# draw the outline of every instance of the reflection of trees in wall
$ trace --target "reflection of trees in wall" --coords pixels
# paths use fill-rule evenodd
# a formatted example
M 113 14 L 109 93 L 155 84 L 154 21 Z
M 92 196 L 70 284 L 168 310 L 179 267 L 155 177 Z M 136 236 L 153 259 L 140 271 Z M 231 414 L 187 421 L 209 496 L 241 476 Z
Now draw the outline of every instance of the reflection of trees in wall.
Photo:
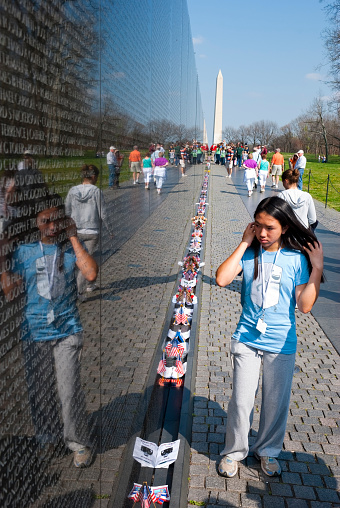
M 92 82 L 96 66 L 94 57 L 98 50 L 97 37 L 95 31 L 95 12 L 90 3 L 85 7 L 77 1 L 43 2 L 34 1 L 23 3 L 6 0 L 1 3 L 2 29 L 3 40 L 8 54 L 4 62 L 2 78 L 7 84 L 11 78 L 9 89 L 13 93 L 14 101 L 6 101 L 8 109 L 6 139 L 11 145 L 2 145 L 2 154 L 21 154 L 27 147 L 37 154 L 46 155 L 77 155 L 85 148 L 93 145 L 93 131 L 89 117 L 94 101 L 92 94 Z

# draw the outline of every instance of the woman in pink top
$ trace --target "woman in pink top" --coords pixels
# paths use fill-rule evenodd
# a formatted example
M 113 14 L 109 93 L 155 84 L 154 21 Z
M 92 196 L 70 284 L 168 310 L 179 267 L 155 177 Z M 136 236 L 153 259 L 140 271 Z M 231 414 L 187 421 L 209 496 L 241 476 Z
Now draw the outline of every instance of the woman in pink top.
M 253 154 L 249 154 L 249 158 L 248 159 L 244 161 L 242 166 L 245 170 L 244 175 L 244 182 L 246 183 L 249 197 L 252 195 L 253 191 L 253 187 L 257 173 L 257 163 L 253 158 Z
M 157 193 L 159 194 L 161 193 L 161 189 L 166 176 L 166 168 L 169 164 L 167 159 L 161 156 L 157 158 L 156 158 L 154 162 L 154 176 L 156 180 Z

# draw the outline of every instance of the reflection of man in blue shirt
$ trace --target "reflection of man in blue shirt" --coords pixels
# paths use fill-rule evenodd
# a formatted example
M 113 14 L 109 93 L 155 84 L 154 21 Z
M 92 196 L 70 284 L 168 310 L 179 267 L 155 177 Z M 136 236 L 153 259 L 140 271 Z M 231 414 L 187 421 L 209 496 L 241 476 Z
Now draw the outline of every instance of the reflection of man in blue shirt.
M 304 156 L 304 152 L 303 150 L 299 150 L 297 153 L 299 157 L 296 162 L 294 168 L 294 169 L 298 169 L 300 174 L 298 182 L 298 189 L 301 190 L 302 190 L 303 184 L 302 179 L 303 175 L 306 165 L 306 157 Z
M 113 145 L 112 147 L 111 145 L 110 150 L 107 154 L 107 161 L 109 172 L 109 186 L 111 189 L 114 185 L 115 181 L 115 169 L 117 165 L 117 160 L 115 154 L 116 149 Z

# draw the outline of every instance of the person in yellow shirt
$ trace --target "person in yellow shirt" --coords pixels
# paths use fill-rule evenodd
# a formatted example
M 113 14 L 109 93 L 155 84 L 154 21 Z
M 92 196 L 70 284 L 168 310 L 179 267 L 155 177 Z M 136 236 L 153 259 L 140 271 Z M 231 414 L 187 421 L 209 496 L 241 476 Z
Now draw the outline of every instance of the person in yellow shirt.
M 278 188 L 279 178 L 282 174 L 284 170 L 284 158 L 282 154 L 281 155 L 280 150 L 281 149 L 277 148 L 272 158 L 271 164 L 270 171 L 272 175 L 272 187 Z

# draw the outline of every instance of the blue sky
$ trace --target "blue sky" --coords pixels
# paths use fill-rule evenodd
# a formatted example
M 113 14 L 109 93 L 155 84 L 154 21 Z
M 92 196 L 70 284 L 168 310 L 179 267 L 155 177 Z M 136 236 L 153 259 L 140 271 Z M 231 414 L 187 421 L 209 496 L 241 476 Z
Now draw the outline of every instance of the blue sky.
M 326 62 L 326 54 L 322 40 L 322 32 L 327 26 L 326 14 L 323 10 L 323 4 L 316 0 L 243 0 L 239 2 L 232 0 L 188 0 L 188 5 L 204 114 L 206 119 L 208 139 L 211 144 L 212 137 L 216 78 L 220 68 L 224 79 L 223 127 L 230 125 L 236 128 L 240 125 L 247 125 L 258 120 L 273 120 L 281 127 L 293 120 L 307 109 L 316 96 L 331 96 L 330 87 L 322 81 L 327 80 L 328 68 Z

